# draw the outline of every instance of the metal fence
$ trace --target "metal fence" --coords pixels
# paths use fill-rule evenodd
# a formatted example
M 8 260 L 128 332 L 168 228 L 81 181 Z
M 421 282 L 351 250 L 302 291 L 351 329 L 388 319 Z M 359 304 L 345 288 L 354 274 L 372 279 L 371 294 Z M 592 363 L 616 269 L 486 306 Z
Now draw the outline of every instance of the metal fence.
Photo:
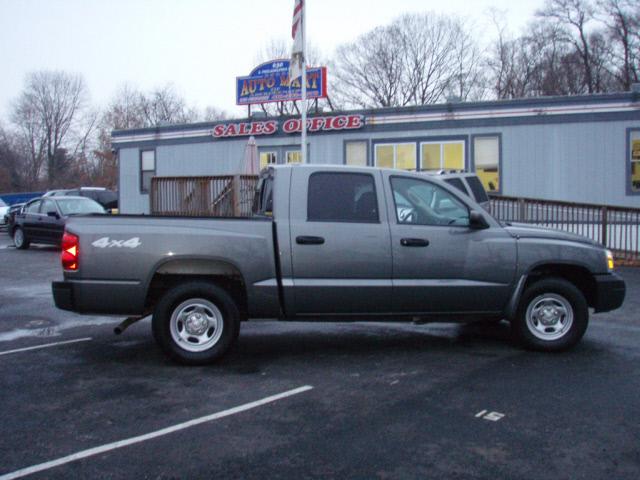
M 499 220 L 533 224 L 557 229 L 585 236 L 602 244 L 613 251 L 619 263 L 623 264 L 640 266 L 640 209 L 598 205 L 490 195 L 491 213 Z
M 253 199 L 258 177 L 254 175 L 227 175 L 225 176 L 176 177 L 154 177 L 151 182 L 150 203 L 151 215 L 194 216 L 247 217 L 251 215 Z

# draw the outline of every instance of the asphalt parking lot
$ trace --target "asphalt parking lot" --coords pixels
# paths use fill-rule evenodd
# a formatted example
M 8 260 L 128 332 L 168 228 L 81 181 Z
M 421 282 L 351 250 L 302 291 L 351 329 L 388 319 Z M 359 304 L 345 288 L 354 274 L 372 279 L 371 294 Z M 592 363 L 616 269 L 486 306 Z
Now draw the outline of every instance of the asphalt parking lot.
M 57 249 L 46 246 L 17 252 L 4 232 L 0 232 L 0 478 L 171 478 L 277 479 L 304 478 L 420 479 L 431 478 L 497 479 L 640 479 L 640 270 L 620 269 L 629 287 L 624 307 L 618 311 L 594 316 L 583 343 L 567 354 L 545 354 L 522 351 L 509 343 L 509 325 L 483 326 L 340 323 L 284 323 L 264 321 L 243 323 L 238 345 L 222 362 L 208 367 L 181 367 L 168 362 L 153 342 L 148 319 L 132 326 L 120 337 L 112 333 L 120 318 L 84 317 L 54 309 L 49 282 L 61 277 Z

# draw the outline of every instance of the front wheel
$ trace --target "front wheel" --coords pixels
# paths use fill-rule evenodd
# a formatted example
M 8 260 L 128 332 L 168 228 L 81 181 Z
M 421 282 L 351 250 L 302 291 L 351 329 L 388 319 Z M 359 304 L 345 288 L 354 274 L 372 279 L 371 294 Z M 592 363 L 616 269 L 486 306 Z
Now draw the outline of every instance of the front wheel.
M 164 352 L 173 359 L 181 363 L 192 365 L 201 365 L 210 363 L 222 357 L 237 339 L 239 331 L 240 315 L 236 304 L 226 291 L 210 283 L 204 282 L 189 282 L 169 290 L 158 303 L 153 314 L 152 326 L 155 339 Z
M 29 248 L 30 242 L 27 238 L 22 228 L 18 227 L 14 230 L 13 237 L 14 244 L 17 249 L 25 249 Z
M 515 338 L 527 348 L 542 351 L 560 351 L 569 349 L 579 342 L 586 331 L 588 324 L 588 305 L 583 293 L 573 284 L 561 278 L 548 278 L 537 281 L 529 286 L 524 292 L 519 305 L 516 317 L 512 322 L 512 328 Z

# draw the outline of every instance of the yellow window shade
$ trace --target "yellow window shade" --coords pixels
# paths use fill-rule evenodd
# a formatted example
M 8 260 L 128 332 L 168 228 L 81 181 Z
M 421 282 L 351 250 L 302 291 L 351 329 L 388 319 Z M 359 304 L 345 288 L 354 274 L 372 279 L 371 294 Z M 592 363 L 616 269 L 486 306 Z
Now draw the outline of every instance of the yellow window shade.
M 416 170 L 416 149 L 415 144 L 398 144 L 396 147 L 396 168 L 400 169 L 411 170 Z
M 464 149 L 462 143 L 446 143 L 443 145 L 444 155 L 444 163 L 443 168 L 447 170 L 460 170 L 464 169 Z
M 441 151 L 440 144 L 423 144 L 421 148 L 422 149 L 421 170 L 439 170 L 441 167 L 441 162 L 440 153 Z
M 394 168 L 394 149 L 393 145 L 376 145 L 375 156 L 376 166 L 384 168 Z

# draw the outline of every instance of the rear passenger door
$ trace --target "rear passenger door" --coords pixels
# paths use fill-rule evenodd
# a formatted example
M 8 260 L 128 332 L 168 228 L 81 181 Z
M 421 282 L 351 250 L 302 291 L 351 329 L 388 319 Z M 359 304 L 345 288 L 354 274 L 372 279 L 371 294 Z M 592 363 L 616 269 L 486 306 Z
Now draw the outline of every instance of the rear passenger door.
M 292 257 L 292 277 L 296 315 L 337 314 L 382 314 L 391 312 L 391 251 L 390 236 L 380 174 L 366 169 L 343 172 L 305 168 L 294 168 L 292 174 L 290 201 L 290 237 Z

